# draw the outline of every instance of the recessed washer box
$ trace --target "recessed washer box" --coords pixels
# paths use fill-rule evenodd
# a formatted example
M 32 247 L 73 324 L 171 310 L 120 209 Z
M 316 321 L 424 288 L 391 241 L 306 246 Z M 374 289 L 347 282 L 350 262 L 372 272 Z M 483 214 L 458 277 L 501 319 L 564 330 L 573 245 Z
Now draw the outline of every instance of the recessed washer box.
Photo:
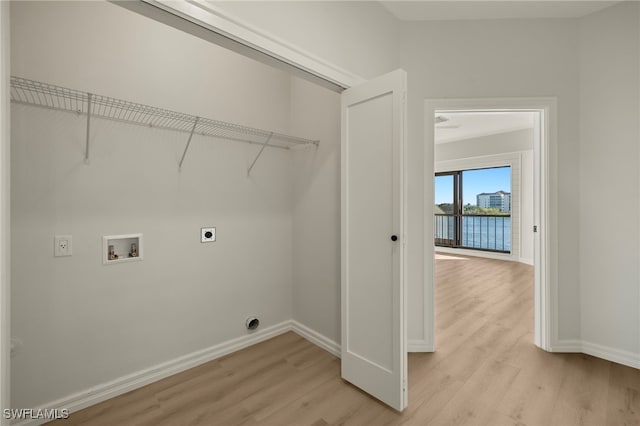
M 205 228 L 201 228 L 201 241 L 202 243 L 215 242 L 216 240 L 216 228 L 214 227 L 203 227 Z
M 137 234 L 125 234 L 119 235 L 103 236 L 103 264 L 113 264 L 137 261 L 143 260 L 143 236 L 142 232 Z

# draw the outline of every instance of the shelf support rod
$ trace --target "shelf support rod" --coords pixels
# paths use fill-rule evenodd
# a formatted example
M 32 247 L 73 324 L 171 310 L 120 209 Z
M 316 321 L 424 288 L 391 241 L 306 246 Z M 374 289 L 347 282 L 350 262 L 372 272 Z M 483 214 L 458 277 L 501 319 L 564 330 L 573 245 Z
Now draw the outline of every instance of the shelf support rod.
M 186 145 L 180 161 L 179 164 L 179 170 L 181 170 L 182 165 L 189 147 L 196 128 L 198 122 L 200 117 L 196 117 L 192 128 Z
M 84 160 L 85 164 L 89 164 L 90 142 L 90 122 L 91 118 L 92 98 L 92 94 L 88 92 L 87 101 L 87 114 L 86 135 L 86 139 L 85 156 Z
M 271 132 L 266 140 L 263 144 L 260 150 L 250 166 L 247 171 L 247 176 L 249 176 L 252 169 L 264 150 L 269 143 L 273 135 L 273 132 Z

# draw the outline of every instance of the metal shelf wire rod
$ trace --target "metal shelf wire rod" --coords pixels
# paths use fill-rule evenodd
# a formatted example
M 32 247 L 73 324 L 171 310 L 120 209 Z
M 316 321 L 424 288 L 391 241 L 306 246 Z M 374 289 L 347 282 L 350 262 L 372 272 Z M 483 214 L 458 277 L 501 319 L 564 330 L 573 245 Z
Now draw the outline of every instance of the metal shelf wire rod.
M 319 145 L 319 141 L 250 127 L 196 116 L 132 102 L 89 93 L 14 76 L 11 76 L 11 102 L 30 105 L 51 109 L 73 112 L 87 115 L 87 135 L 85 161 L 89 161 L 89 140 L 91 119 L 95 117 L 151 127 L 188 133 L 190 141 L 194 134 L 228 140 L 261 145 L 259 156 L 266 147 L 285 149 L 302 145 Z M 179 165 L 181 166 L 188 147 L 188 143 Z

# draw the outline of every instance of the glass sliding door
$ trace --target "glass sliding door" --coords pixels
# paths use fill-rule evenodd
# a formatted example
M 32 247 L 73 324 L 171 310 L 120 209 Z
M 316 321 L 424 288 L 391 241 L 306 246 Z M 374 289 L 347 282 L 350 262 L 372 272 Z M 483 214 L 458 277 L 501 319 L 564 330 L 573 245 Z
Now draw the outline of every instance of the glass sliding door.
M 434 233 L 436 246 L 455 247 L 506 253 L 511 253 L 511 168 L 507 166 L 491 168 L 455 171 L 436 173 L 435 181 Z
M 454 247 L 459 245 L 459 233 L 457 219 L 459 211 L 459 197 L 456 196 L 459 190 L 459 173 L 455 172 L 449 173 L 438 173 L 435 177 L 435 188 L 434 225 L 435 245 Z

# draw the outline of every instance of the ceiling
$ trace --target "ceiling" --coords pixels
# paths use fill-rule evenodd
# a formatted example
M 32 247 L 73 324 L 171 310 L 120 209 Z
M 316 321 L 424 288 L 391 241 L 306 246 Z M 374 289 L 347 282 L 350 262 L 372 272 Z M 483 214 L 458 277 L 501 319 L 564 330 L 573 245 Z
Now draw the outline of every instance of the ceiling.
M 452 112 L 436 113 L 435 140 L 438 144 L 508 132 L 533 128 L 534 124 L 534 113 L 530 112 L 519 112 L 511 111 L 509 112 Z
M 565 1 L 547 0 L 539 1 L 517 0 L 488 1 L 482 0 L 450 0 L 446 1 L 416 0 L 412 1 L 394 0 L 389 0 L 379 2 L 397 18 L 404 21 L 457 20 L 488 19 L 524 19 L 547 18 L 579 18 L 603 9 L 620 1 L 595 1 L 573 0 Z

